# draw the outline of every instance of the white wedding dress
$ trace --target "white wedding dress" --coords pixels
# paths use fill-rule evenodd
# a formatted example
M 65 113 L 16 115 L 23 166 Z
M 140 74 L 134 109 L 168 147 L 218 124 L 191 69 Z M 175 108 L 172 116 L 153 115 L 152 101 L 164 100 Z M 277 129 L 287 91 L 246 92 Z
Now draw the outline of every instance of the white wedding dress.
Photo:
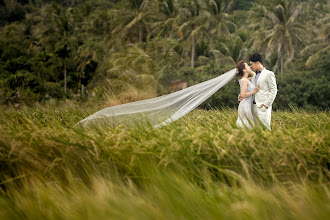
M 251 96 L 244 98 L 240 103 L 238 107 L 238 118 L 236 123 L 239 127 L 251 129 L 255 124 L 254 123 L 254 118 L 252 112 L 253 98 L 252 94 Z M 250 80 L 243 78 L 239 80 L 238 79 L 240 86 L 240 91 L 242 88 L 242 84 L 243 80 L 247 80 L 248 82 L 246 90 L 246 92 L 251 92 L 255 87 Z

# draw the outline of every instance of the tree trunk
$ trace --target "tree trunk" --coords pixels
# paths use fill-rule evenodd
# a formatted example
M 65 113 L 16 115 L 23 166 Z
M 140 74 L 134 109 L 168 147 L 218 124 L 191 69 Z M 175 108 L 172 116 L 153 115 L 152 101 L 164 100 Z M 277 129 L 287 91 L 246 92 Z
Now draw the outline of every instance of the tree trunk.
M 64 93 L 67 94 L 67 77 L 66 62 L 64 58 L 64 60 Z
M 280 61 L 279 55 L 275 64 L 274 73 L 277 74 L 278 72 L 278 71 L 279 67 L 278 69 L 279 63 L 279 59 Z
M 280 52 L 281 60 L 280 59 L 281 71 L 281 76 L 283 74 L 284 66 L 284 45 L 282 44 Z
M 283 74 L 284 66 L 284 60 L 283 56 L 284 56 L 282 53 L 281 60 L 281 76 Z
M 45 100 L 46 90 L 46 81 L 44 76 L 43 78 L 43 86 L 44 90 L 43 97 L 43 104 L 45 104 Z M 46 73 L 42 74 L 45 75 L 45 74 Z
M 18 94 L 19 98 L 19 106 L 22 102 L 22 95 L 24 91 L 25 86 L 25 82 L 23 80 L 22 88 L 23 89 L 19 90 L 19 96 Z
M 84 98 L 84 86 L 85 85 L 81 84 L 81 98 Z
M 194 68 L 194 64 L 195 52 L 195 42 L 194 35 L 192 35 L 192 46 L 191 61 L 191 67 Z
M 142 39 L 143 35 L 142 37 L 143 31 L 142 33 L 143 29 L 142 31 L 142 26 L 140 22 L 139 23 L 139 42 L 142 43 Z

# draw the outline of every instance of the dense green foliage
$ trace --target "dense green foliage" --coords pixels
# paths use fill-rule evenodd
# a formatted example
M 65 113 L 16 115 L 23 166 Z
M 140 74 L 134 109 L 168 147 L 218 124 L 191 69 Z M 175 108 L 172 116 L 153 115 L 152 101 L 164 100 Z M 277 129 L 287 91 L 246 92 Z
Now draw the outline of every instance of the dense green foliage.
M 292 105 L 312 110 L 329 108 L 328 82 L 329 56 L 329 0 L 278 0 L 274 1 L 258 0 L 131 0 L 65 0 L 61 1 L 41 0 L 1 0 L 0 5 L 0 88 L 1 104 L 11 107 L 16 107 L 38 103 L 52 103 L 62 99 L 69 99 L 111 105 L 152 97 L 171 92 L 170 86 L 173 81 L 182 80 L 188 82 L 188 86 L 216 76 L 235 67 L 235 63 L 242 59 L 248 60 L 249 55 L 255 52 L 261 53 L 265 59 L 265 66 L 276 73 L 279 87 L 279 92 L 273 109 L 285 109 Z M 236 80 L 216 94 L 204 105 L 219 108 L 225 106 L 237 106 L 236 98 L 239 90 Z
M 302 111 L 288 112 L 278 111 L 273 113 L 272 132 L 259 128 L 249 131 L 238 128 L 235 124 L 237 113 L 229 110 L 196 110 L 179 120 L 167 126 L 156 129 L 147 126 L 106 128 L 100 127 L 83 130 L 73 127 L 76 122 L 95 111 L 95 108 L 79 109 L 68 106 L 60 109 L 51 107 L 34 108 L 17 110 L 5 110 L 0 116 L 0 219 L 173 219 L 325 219 L 330 215 L 329 172 L 329 112 L 308 113 Z

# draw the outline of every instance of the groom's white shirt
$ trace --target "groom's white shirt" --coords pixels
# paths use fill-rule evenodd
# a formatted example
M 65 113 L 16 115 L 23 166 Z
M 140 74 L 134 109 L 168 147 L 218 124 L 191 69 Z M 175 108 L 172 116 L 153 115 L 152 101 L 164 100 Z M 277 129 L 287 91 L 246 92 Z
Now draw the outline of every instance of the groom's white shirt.
M 255 95 L 255 100 L 256 104 L 260 109 L 263 103 L 266 107 L 271 107 L 274 101 L 277 94 L 277 88 L 275 76 L 273 72 L 268 70 L 265 67 L 261 72 L 257 82 L 257 85 L 259 85 L 259 90 Z M 256 74 L 255 73 L 252 77 L 251 81 L 254 85 L 255 83 L 255 78 Z

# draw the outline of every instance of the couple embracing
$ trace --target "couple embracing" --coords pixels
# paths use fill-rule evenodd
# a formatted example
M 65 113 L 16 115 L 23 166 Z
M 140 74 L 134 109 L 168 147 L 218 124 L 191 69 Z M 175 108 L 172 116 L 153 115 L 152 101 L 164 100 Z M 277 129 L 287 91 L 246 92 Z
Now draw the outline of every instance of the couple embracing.
M 268 70 L 263 66 L 262 61 L 262 57 L 258 53 L 254 53 L 249 59 L 250 66 L 242 60 L 237 63 L 237 76 L 240 77 L 239 81 L 241 92 L 238 97 L 240 103 L 238 109 L 238 118 L 236 124 L 241 127 L 246 127 L 250 129 L 255 126 L 262 124 L 268 129 L 271 130 L 271 117 L 272 105 L 275 99 L 277 92 L 277 88 L 275 76 L 273 72 Z

